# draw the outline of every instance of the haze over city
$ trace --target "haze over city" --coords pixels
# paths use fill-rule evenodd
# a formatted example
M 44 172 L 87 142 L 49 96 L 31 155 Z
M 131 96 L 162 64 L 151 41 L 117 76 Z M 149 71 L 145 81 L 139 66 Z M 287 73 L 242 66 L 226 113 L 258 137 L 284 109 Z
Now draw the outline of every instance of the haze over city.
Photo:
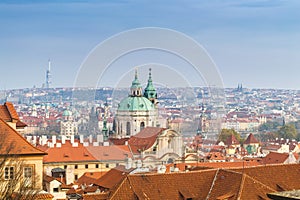
M 276 88 L 299 89 L 300 79 L 298 79 L 300 58 L 298 54 L 300 48 L 299 1 L 293 0 L 286 1 L 278 0 L 208 1 L 162 1 L 153 2 L 147 1 L 71 1 L 15 1 L 0 1 L 0 65 L 2 72 L 0 76 L 0 89 L 41 87 L 45 80 L 45 73 L 50 57 L 52 65 L 53 87 L 72 87 L 80 66 L 92 49 L 108 38 L 121 32 L 136 28 L 149 27 L 160 27 L 178 31 L 192 38 L 204 47 L 215 63 L 223 79 L 224 87 L 237 87 L 237 83 L 243 83 L 243 87 L 254 88 Z M 157 57 L 158 52 L 151 53 L 144 51 L 143 54 L 148 62 Z M 191 78 L 190 84 L 194 86 L 204 86 L 202 81 L 185 76 L 185 80 Z M 111 73 L 115 73 L 124 65 L 129 64 L 125 61 L 111 68 Z M 179 62 L 170 63 L 170 67 L 190 69 Z M 106 78 L 101 86 L 110 86 L 115 83 Z M 165 85 L 172 85 L 177 86 L 173 79 L 166 79 Z M 139 54 L 130 56 L 126 60 L 137 58 Z M 132 73 L 130 73 L 126 87 L 132 79 Z

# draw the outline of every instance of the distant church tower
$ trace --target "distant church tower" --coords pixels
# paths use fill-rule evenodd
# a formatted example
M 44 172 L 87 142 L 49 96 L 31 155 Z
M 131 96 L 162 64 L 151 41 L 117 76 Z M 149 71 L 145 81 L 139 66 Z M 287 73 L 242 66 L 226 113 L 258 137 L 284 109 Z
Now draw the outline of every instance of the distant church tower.
M 51 86 L 51 82 L 52 84 L 51 79 L 51 71 L 50 73 L 51 67 L 51 62 L 49 58 L 48 63 L 48 68 L 46 72 L 46 88 L 50 88 Z
M 144 97 L 148 99 L 156 106 L 158 102 L 157 101 L 157 94 L 156 90 L 153 85 L 151 71 L 151 67 L 149 70 L 149 76 L 147 85 L 144 92 Z
M 152 84 L 151 69 L 149 75 L 148 83 L 143 95 L 143 90 L 138 78 L 137 69 L 135 72 L 135 76 L 130 89 L 130 93 L 128 97 L 124 98 L 118 105 L 115 121 L 116 125 L 115 127 L 116 137 L 129 137 L 134 135 L 141 131 L 144 128 L 148 126 L 151 127 L 156 127 L 158 123 L 158 109 L 156 105 L 157 101 L 157 94 L 155 89 Z

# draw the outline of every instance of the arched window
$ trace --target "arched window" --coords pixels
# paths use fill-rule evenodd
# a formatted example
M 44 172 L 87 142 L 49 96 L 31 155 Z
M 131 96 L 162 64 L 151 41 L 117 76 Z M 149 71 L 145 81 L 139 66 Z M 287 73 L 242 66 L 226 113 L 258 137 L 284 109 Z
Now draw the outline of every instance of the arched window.
M 131 130 L 130 123 L 131 122 L 127 122 L 126 125 L 126 135 L 130 135 Z
M 140 124 L 140 131 L 142 131 L 144 129 L 145 125 L 144 121 L 143 123 L 142 121 Z

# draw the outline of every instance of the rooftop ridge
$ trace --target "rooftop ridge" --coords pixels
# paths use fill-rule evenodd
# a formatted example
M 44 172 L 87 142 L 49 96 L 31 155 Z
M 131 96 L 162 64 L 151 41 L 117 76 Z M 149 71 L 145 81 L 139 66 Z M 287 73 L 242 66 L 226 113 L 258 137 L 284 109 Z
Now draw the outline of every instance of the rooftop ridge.
M 248 178 L 254 181 L 256 182 L 254 183 L 257 183 L 275 192 L 278 192 L 276 190 L 264 184 L 260 181 L 246 174 L 244 174 L 246 179 L 247 178 Z
M 239 190 L 237 197 L 237 199 L 241 199 L 240 198 L 242 194 L 242 191 L 244 187 L 244 183 L 246 178 L 246 174 L 242 173 L 242 178 Z
M 214 185 L 217 179 L 218 174 L 220 169 L 216 169 L 218 170 L 216 172 L 212 183 L 210 189 L 206 198 L 206 200 L 208 200 L 214 187 Z
M 46 155 L 48 154 L 44 151 L 43 151 L 40 149 L 34 146 L 23 137 L 14 129 L 10 126 L 2 119 L 0 117 L 0 122 L 2 122 L 6 127 L 7 128 L 14 132 L 17 136 L 18 134 L 18 137 L 33 148 L 39 152 L 40 153 L 31 153 L 33 154 L 37 154 Z
M 204 173 L 208 171 L 217 171 L 220 169 L 212 168 L 214 169 L 209 169 L 194 171 L 184 171 L 172 172 L 168 172 L 162 173 L 165 175 L 169 175 L 174 176 L 180 174 L 195 173 Z M 163 175 L 159 173 L 154 173 L 148 172 L 150 173 L 142 173 L 128 174 L 128 176 L 142 176 L 140 175 L 147 176 L 159 176 Z

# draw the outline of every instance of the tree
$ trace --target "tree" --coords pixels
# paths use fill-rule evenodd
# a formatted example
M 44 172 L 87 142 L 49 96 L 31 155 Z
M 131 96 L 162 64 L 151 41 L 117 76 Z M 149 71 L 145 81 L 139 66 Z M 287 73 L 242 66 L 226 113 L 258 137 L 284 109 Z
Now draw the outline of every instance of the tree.
M 221 141 L 225 142 L 229 136 L 230 137 L 232 135 L 234 135 L 236 139 L 240 142 L 244 141 L 243 140 L 241 137 L 241 135 L 233 129 L 222 129 L 220 134 L 219 137 L 219 141 Z
M 277 131 L 277 135 L 279 138 L 290 139 L 296 139 L 297 137 L 297 131 L 294 124 L 287 124 L 283 126 L 278 130 L 280 131 Z
M 13 200 L 34 200 L 37 196 L 40 191 L 34 188 L 34 182 L 40 178 L 34 174 L 34 169 L 29 167 L 23 159 L 19 156 L 13 153 L 16 148 L 13 142 L 6 144 L 7 140 L 5 138 L 1 138 L 0 143 L 0 199 Z
M 258 129 L 260 131 L 267 131 L 278 130 L 278 128 L 280 125 L 280 123 L 276 121 L 271 122 L 270 120 L 269 122 L 267 122 L 263 124 L 260 125 Z

